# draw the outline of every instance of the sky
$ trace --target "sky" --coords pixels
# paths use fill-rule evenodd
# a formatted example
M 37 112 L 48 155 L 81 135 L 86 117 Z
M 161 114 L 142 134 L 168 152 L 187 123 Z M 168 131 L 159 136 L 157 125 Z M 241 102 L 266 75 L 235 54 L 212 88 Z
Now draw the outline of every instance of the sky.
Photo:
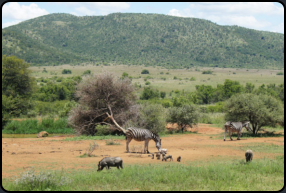
M 252 29 L 266 31 L 275 32 L 284 34 L 284 8 L 282 4 L 278 2 L 10 2 L 8 3 L 2 4 L 2 29 L 9 26 L 17 24 L 22 21 L 53 13 L 67 13 L 79 16 L 100 16 L 118 12 L 125 13 L 150 13 L 161 14 L 179 17 L 205 19 L 220 25 L 235 25 Z

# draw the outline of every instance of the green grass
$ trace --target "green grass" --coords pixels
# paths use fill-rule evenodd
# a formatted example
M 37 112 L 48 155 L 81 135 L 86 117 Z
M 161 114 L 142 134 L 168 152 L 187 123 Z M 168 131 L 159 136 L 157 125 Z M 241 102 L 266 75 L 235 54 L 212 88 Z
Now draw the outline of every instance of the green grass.
M 153 78 L 149 80 L 153 88 L 160 90 L 161 91 L 170 92 L 177 89 L 192 92 L 196 90 L 195 85 L 210 85 L 216 89 L 217 84 L 223 84 L 226 78 L 235 81 L 239 81 L 241 85 L 245 86 L 248 81 L 255 85 L 255 88 L 263 84 L 274 84 L 278 85 L 284 82 L 284 77 L 275 74 L 281 70 L 255 69 L 245 69 L 223 68 L 212 68 L 208 67 L 198 68 L 202 71 L 205 70 L 209 70 L 213 71 L 213 74 L 203 74 L 199 71 L 197 71 L 193 68 L 187 69 L 170 69 L 170 70 L 160 67 L 150 67 L 129 65 L 117 65 L 105 66 L 85 65 L 76 66 L 64 65 L 60 66 L 55 66 L 29 67 L 33 72 L 33 76 L 37 78 L 42 77 L 52 77 L 51 73 L 42 73 L 44 67 L 49 72 L 56 72 L 58 77 L 65 77 L 81 75 L 87 70 L 89 70 L 95 74 L 106 71 L 113 72 L 116 76 L 121 77 L 124 72 L 128 73 L 128 75 L 133 77 L 132 82 L 133 83 L 141 84 L 142 87 L 140 91 L 142 91 L 145 84 L 144 79 L 149 76 Z M 61 74 L 62 69 L 69 69 L 74 73 L 70 74 Z M 142 69 L 147 69 L 151 74 L 141 74 Z M 186 78 L 190 79 L 191 77 L 195 77 L 195 81 L 186 80 Z M 176 76 L 182 80 L 172 79 Z M 164 76 L 159 73 L 163 72 Z M 232 72 L 236 72 L 235 76 Z M 166 78 L 166 80 L 162 79 L 162 77 Z
M 20 121 L 14 120 L 11 121 L 7 123 L 2 131 L 2 134 L 35 134 L 44 131 L 48 132 L 50 134 L 70 134 L 74 133 L 73 129 L 68 127 L 66 118 L 61 118 L 57 120 L 55 120 L 52 118 L 47 118 L 42 120 L 40 123 L 38 120 L 34 119 L 28 119 Z
M 195 162 L 184 164 L 175 162 L 160 164 L 136 165 L 123 164 L 124 169 L 120 170 L 113 168 L 109 170 L 104 170 L 100 172 L 96 172 L 97 168 L 96 164 L 93 168 L 86 170 L 71 170 L 63 172 L 55 172 L 54 178 L 59 179 L 69 179 L 59 187 L 56 183 L 50 187 L 39 184 L 36 187 L 29 189 L 31 182 L 20 185 L 8 179 L 2 179 L 2 185 L 5 189 L 10 191 L 29 190 L 47 190 L 68 191 L 111 191 L 126 190 L 155 191 L 159 190 L 164 191 L 176 190 L 180 191 L 187 190 L 195 191 L 199 190 L 210 191 L 278 191 L 282 189 L 284 185 L 284 156 L 278 156 L 272 159 L 267 158 L 259 159 L 255 159 L 249 163 L 245 163 L 245 160 L 230 160 L 213 162 L 206 164 L 203 162 Z M 49 177 L 46 181 L 51 180 Z

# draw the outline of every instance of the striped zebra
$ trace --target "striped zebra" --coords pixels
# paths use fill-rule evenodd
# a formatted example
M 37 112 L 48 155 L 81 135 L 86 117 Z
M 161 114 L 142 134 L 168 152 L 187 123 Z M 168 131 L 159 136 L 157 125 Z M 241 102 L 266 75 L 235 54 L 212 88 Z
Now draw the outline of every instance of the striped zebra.
M 155 133 L 147 129 L 138 128 L 132 127 L 131 127 L 127 129 L 125 133 L 126 137 L 126 149 L 129 154 L 129 144 L 133 138 L 136 141 L 145 141 L 144 149 L 144 153 L 149 153 L 148 149 L 148 145 L 150 140 L 154 140 L 156 145 L 156 147 L 159 151 L 161 148 L 161 140 L 158 134 Z
M 249 127 L 249 121 L 235 122 L 227 121 L 224 125 L 225 130 L 224 139 L 225 142 L 225 136 L 228 129 L 229 133 L 229 136 L 232 141 L 233 139 L 231 137 L 232 132 L 236 132 L 238 133 L 238 137 L 237 140 L 240 140 L 242 128 L 245 127 L 248 132 L 250 128 Z
M 129 152 L 129 144 L 132 139 L 136 140 L 137 141 L 145 141 L 144 150 L 144 154 L 145 154 L 147 150 L 147 154 L 148 152 L 149 154 L 148 147 L 149 142 L 151 139 L 155 141 L 156 147 L 158 150 L 158 152 L 161 148 L 161 140 L 158 134 L 146 129 L 131 127 L 127 129 L 122 128 L 114 119 L 113 116 L 106 113 L 108 116 L 113 122 L 126 136 L 126 149 L 128 154 Z

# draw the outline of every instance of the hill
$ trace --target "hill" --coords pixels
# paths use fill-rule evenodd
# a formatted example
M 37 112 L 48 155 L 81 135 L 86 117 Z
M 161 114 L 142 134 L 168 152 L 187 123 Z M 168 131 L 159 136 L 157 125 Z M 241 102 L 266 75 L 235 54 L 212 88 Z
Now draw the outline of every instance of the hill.
M 271 68 L 275 67 L 284 68 L 284 34 L 253 30 L 236 26 L 221 26 L 207 20 L 192 18 L 185 18 L 156 14 L 120 13 L 115 13 L 105 16 L 89 16 L 79 17 L 69 14 L 52 14 L 43 16 L 23 22 L 19 24 L 2 29 L 2 54 L 11 55 L 15 55 L 34 65 L 46 65 L 75 64 L 86 62 L 108 65 L 108 63 L 117 64 L 128 64 L 153 66 L 157 65 L 169 68 L 181 68 L 197 66 L 210 66 L 243 68 L 241 67 L 254 68 Z

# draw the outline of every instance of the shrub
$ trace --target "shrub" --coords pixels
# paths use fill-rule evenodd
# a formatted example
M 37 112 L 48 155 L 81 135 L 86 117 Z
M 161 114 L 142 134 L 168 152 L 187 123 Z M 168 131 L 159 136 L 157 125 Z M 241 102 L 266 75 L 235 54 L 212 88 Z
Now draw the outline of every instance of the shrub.
M 171 107 L 168 111 L 167 117 L 166 121 L 169 123 L 173 123 L 171 124 L 177 123 L 182 132 L 186 129 L 187 126 L 190 126 L 191 128 L 198 123 L 199 117 L 200 116 L 198 108 L 194 105 L 184 105 L 181 107 Z
M 83 75 L 87 75 L 91 74 L 91 71 L 89 70 L 87 70 L 83 72 Z
M 71 180 L 61 175 L 59 176 L 55 175 L 55 173 L 49 173 L 51 172 L 46 173 L 41 171 L 38 175 L 36 175 L 34 169 L 31 169 L 21 174 L 20 177 L 15 180 L 15 184 L 14 188 L 16 188 L 19 192 L 19 190 L 24 191 L 45 191 L 54 190 L 52 191 L 58 190 L 58 188 L 64 185 L 70 184 Z
M 166 92 L 161 91 L 160 93 L 160 97 L 164 99 L 166 95 Z
M 96 135 L 98 136 L 111 135 L 113 133 L 114 129 L 112 129 L 108 126 L 106 125 L 98 125 L 95 127 L 96 131 Z
M 71 70 L 67 69 L 63 69 L 62 72 L 62 74 L 72 74 Z
M 205 70 L 207 71 L 203 71 L 202 74 L 210 74 L 214 73 L 210 70 Z
M 94 150 L 98 149 L 99 145 L 94 141 L 93 142 L 89 144 L 89 148 L 87 150 L 85 154 L 89 157 L 92 157 L 92 154 Z
M 277 72 L 276 75 L 284 75 L 284 73 L 282 72 Z
M 195 81 L 196 80 L 193 76 L 192 78 L 191 76 L 190 81 Z
M 141 74 L 149 74 L 149 71 L 147 69 L 143 69 L 141 72 Z

